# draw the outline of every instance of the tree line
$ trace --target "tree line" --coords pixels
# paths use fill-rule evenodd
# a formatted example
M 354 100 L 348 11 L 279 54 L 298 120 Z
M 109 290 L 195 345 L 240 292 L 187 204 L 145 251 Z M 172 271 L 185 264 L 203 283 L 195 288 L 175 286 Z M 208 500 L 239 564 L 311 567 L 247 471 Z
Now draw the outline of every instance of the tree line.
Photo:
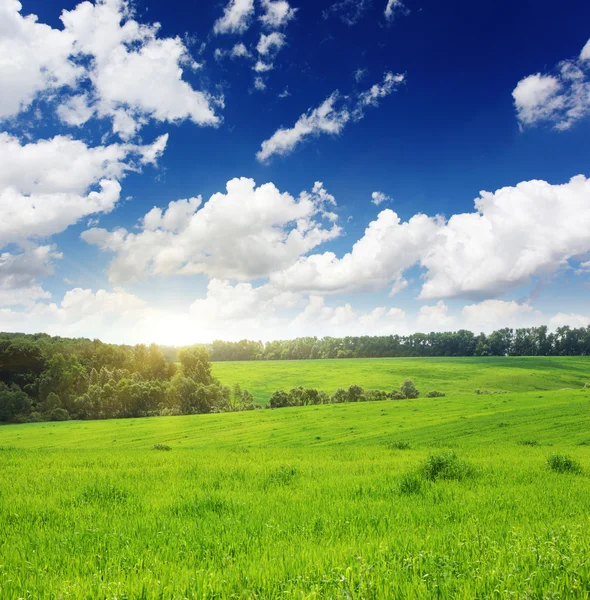
M 396 357 L 521 356 L 590 356 L 590 327 L 583 328 L 560 327 L 550 332 L 547 326 L 514 329 L 504 328 L 489 334 L 476 334 L 467 330 L 448 332 L 416 333 L 408 335 L 366 336 L 337 338 L 333 337 L 303 337 L 292 340 L 265 342 L 245 340 L 237 342 L 215 341 L 207 346 L 211 361 L 284 360 L 297 360 Z
M 51 420 L 123 418 L 253 410 L 255 406 L 252 395 L 237 385 L 231 389 L 223 385 L 212 376 L 208 351 L 202 346 L 193 346 L 179 349 L 153 345 L 119 346 L 94 340 L 53 337 L 44 334 L 30 335 L 0 333 L 0 422 L 23 422 Z

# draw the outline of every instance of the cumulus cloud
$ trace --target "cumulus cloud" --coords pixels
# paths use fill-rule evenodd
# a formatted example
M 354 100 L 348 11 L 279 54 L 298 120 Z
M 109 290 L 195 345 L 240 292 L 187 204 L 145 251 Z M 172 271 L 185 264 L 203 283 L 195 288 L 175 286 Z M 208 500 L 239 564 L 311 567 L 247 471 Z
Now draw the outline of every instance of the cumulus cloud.
M 391 201 L 391 197 L 390 197 L 384 193 L 379 191 L 376 191 L 372 193 L 372 203 L 378 206 L 383 203 Z
M 308 138 L 318 136 L 322 134 L 339 135 L 351 119 L 358 120 L 363 118 L 365 109 L 370 106 L 377 106 L 380 99 L 392 93 L 404 80 L 404 76 L 387 73 L 382 83 L 374 85 L 368 90 L 357 95 L 352 104 L 349 98 L 344 98 L 336 91 L 329 96 L 319 107 L 312 109 L 300 116 L 294 126 L 290 128 L 280 128 L 268 139 L 262 142 L 261 148 L 256 157 L 261 162 L 265 162 L 275 155 L 286 155 L 292 152 L 297 146 Z
M 139 171 L 143 165 L 156 162 L 166 146 L 167 136 L 160 137 L 152 145 L 144 146 L 125 144 L 113 144 L 106 146 L 89 147 L 84 142 L 63 136 L 57 136 L 52 139 L 23 144 L 19 139 L 6 133 L 0 133 L 0 164 L 4 165 L 0 172 L 0 247 L 11 242 L 21 242 L 26 239 L 44 237 L 59 233 L 86 216 L 93 214 L 110 212 L 118 201 L 121 189 L 119 181 L 130 171 Z
M 0 306 L 7 306 L 26 305 L 36 300 L 51 298 L 50 294 L 41 287 L 39 280 L 53 273 L 53 260 L 62 258 L 62 254 L 57 251 L 54 245 L 40 246 L 29 245 L 22 253 L 0 253 Z
M 301 257 L 296 263 L 284 270 L 271 274 L 271 280 L 281 289 L 329 293 L 380 290 L 390 285 L 399 286 L 405 270 L 417 264 L 424 268 L 424 281 L 420 295 L 423 300 L 456 297 L 495 298 L 512 288 L 526 283 L 531 277 L 552 273 L 567 265 L 569 260 L 590 252 L 590 238 L 587 233 L 590 227 L 590 180 L 578 175 L 564 185 L 552 185 L 543 181 L 522 182 L 515 187 L 503 188 L 494 193 L 485 192 L 475 201 L 475 212 L 457 214 L 448 219 L 417 214 L 405 223 L 390 208 L 382 211 L 348 253 L 341 258 L 330 252 Z
M 108 274 L 114 283 L 122 283 L 150 274 L 163 275 L 204 273 L 211 277 L 245 280 L 268 276 L 270 272 L 290 265 L 299 257 L 322 243 L 338 236 L 341 230 L 334 222 L 335 214 L 330 210 L 335 202 L 319 182 L 310 193 L 303 191 L 297 199 L 286 193 L 282 193 L 271 183 L 257 187 L 252 179 L 240 178 L 227 182 L 227 193 L 216 193 L 203 205 L 201 197 L 171 202 L 166 210 L 154 208 L 143 219 L 140 233 L 133 233 L 120 229 L 109 232 L 103 229 L 91 229 L 83 233 L 83 239 L 105 251 L 116 253 Z M 323 226 L 323 220 L 329 221 L 329 228 Z
M 215 34 L 243 34 L 250 26 L 254 13 L 254 0 L 230 0 L 224 10 L 224 14 L 215 22 L 213 30 Z
M 264 10 L 264 14 L 260 18 L 260 20 L 265 27 L 273 29 L 279 28 L 295 18 L 297 9 L 291 7 L 287 0 L 262 0 L 261 4 Z
M 56 111 L 63 122 L 72 126 L 81 126 L 94 116 L 110 119 L 115 133 L 126 139 L 132 138 L 147 121 L 174 122 L 188 119 L 199 125 L 217 125 L 220 121 L 214 110 L 214 103 L 222 103 L 204 92 L 195 90 L 182 78 L 183 68 L 196 69 L 200 66 L 192 59 L 180 38 L 158 38 L 159 25 L 140 24 L 133 19 L 133 13 L 126 0 L 99 0 L 79 3 L 72 11 L 63 11 L 61 18 L 63 29 L 54 29 L 38 22 L 34 15 L 22 17 L 20 1 L 4 0 L 0 9 L 0 52 L 12 60 L 0 62 L 0 85 L 3 91 L 0 100 L 0 118 L 14 116 L 31 105 L 34 99 L 52 93 L 63 100 Z
M 5 57 L 0 62 L 0 118 L 9 118 L 28 108 L 34 99 L 42 92 L 51 92 L 67 86 L 74 87 L 83 73 L 83 68 L 71 60 L 75 39 L 72 33 L 56 30 L 47 25 L 38 22 L 34 15 L 26 17 L 21 15 L 22 5 L 18 0 L 1 0 L 0 5 L 0 56 Z
M 512 94 L 519 122 L 522 127 L 545 123 L 552 125 L 556 130 L 567 130 L 590 112 L 590 39 L 580 53 L 579 57 L 559 63 L 552 73 L 546 74 L 539 73 L 530 75 L 519 81 Z
M 240 42 L 234 45 L 230 53 L 232 58 L 247 58 L 251 57 L 251 54 L 243 43 Z
M 567 326 L 580 328 L 581 327 L 590 327 L 590 315 L 582 315 L 574 313 L 564 313 L 560 312 L 551 318 L 549 322 L 550 328 L 555 329 L 559 327 Z
M 448 306 L 442 301 L 438 301 L 437 304 L 429 306 L 422 306 L 419 311 L 416 321 L 418 328 L 421 328 L 425 331 L 441 331 L 453 329 L 456 324 L 456 319 L 449 314 Z
M 513 327 L 532 326 L 542 323 L 543 318 L 540 312 L 536 310 L 528 303 L 520 303 L 513 300 L 509 301 L 496 300 L 492 299 L 481 302 L 481 303 L 463 306 L 462 315 L 466 327 L 474 331 L 482 331 L 488 333 L 501 328 L 508 327 Z

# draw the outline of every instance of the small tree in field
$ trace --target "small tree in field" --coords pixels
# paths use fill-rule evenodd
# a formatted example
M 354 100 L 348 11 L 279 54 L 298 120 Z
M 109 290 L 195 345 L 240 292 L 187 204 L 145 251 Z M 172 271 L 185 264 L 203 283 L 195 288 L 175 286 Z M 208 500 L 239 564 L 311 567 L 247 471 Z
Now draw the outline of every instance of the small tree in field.
M 419 397 L 420 393 L 416 388 L 412 380 L 407 379 L 403 381 L 400 387 L 400 391 L 406 399 L 414 399 Z

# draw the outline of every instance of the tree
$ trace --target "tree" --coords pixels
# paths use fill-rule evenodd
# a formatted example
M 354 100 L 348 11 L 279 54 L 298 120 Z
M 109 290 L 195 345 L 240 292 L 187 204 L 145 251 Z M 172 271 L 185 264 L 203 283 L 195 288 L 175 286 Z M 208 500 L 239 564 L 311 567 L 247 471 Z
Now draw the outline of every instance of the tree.
M 420 393 L 416 388 L 412 380 L 407 379 L 403 381 L 400 387 L 400 391 L 406 399 L 413 399 L 418 398 Z
M 15 384 L 11 385 L 10 387 L 5 384 L 0 382 L 0 422 L 11 422 L 15 421 L 29 413 L 31 406 L 31 401 L 28 395 L 24 392 Z
M 181 369 L 182 375 L 205 385 L 210 385 L 212 382 L 211 369 L 207 350 L 202 346 L 191 346 L 193 347 L 182 348 L 178 353 L 178 357 L 181 364 Z

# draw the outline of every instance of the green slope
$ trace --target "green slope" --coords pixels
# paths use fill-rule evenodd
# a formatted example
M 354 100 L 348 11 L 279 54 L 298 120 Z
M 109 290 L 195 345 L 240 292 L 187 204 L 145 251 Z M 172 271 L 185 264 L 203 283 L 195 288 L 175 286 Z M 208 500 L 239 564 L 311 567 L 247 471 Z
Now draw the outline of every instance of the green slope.
M 590 380 L 590 357 L 471 357 L 467 358 L 403 358 L 297 361 L 213 362 L 213 372 L 226 386 L 238 383 L 249 390 L 260 404 L 265 404 L 273 392 L 280 389 L 287 390 L 300 385 L 320 389 L 332 394 L 336 388 L 357 384 L 367 388 L 389 390 L 399 386 L 403 379 L 411 378 L 422 391 L 437 390 L 456 393 L 460 392 L 471 393 L 478 388 L 516 392 L 549 389 L 577 388 Z

